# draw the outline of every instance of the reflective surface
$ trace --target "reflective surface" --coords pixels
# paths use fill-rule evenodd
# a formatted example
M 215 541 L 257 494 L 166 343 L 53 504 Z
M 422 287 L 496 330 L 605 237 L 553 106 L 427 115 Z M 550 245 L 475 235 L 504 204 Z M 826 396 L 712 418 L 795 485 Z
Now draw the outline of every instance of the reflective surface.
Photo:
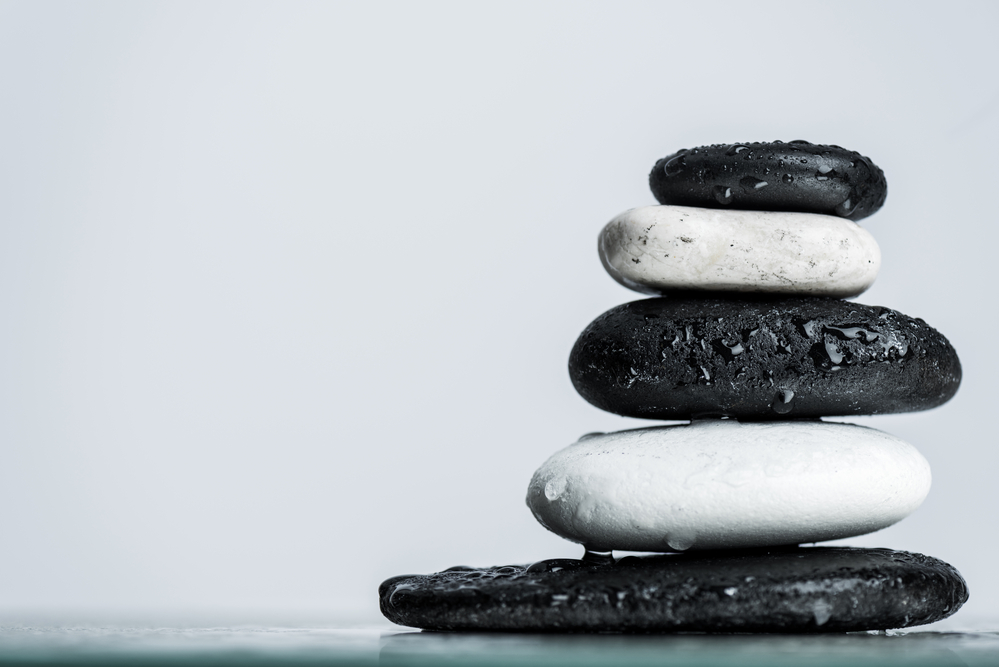
M 999 663 L 999 631 L 950 632 L 930 631 L 890 634 L 796 635 L 680 635 L 668 636 L 465 634 L 408 632 L 384 626 L 349 629 L 250 627 L 9 626 L 0 628 L 0 665 L 397 665 L 401 666 L 444 665 L 502 666 L 509 665 L 659 665 L 682 666 L 735 665 L 849 665 L 855 667 L 870 665 L 993 665 Z

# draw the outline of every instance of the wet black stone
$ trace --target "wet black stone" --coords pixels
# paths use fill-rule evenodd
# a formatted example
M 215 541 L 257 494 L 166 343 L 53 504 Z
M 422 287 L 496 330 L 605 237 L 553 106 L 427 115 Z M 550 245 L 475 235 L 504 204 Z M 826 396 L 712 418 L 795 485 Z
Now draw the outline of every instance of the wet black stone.
M 650 174 L 649 181 L 653 193 L 661 204 L 702 207 L 823 213 L 858 220 L 873 214 L 883 205 L 888 190 L 883 172 L 868 158 L 840 147 L 796 141 L 791 143 L 769 142 L 709 146 L 681 150 L 658 161 Z
M 391 578 L 379 590 L 382 614 L 397 624 L 433 630 L 472 631 L 603 632 L 837 632 L 901 628 L 934 622 L 951 615 L 969 598 L 965 581 L 952 566 L 931 557 L 888 549 L 792 548 L 782 549 L 695 553 L 625 558 L 604 566 L 567 559 L 545 561 L 529 566 L 508 566 Z
M 958 355 L 945 337 L 922 321 L 890 309 L 828 298 L 715 294 L 709 296 L 686 294 L 630 302 L 611 309 L 592 322 L 580 335 L 570 354 L 569 373 L 576 390 L 594 406 L 621 415 L 652 419 L 685 419 L 715 416 L 764 419 L 898 413 L 925 410 L 941 405 L 954 396 L 962 379 Z

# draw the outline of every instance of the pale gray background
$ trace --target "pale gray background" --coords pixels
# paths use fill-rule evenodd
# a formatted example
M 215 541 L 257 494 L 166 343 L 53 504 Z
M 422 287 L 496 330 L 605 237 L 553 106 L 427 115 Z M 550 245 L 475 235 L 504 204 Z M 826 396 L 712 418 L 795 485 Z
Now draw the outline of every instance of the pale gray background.
M 536 524 L 522 501 L 530 475 L 545 458 L 585 432 L 651 424 L 602 413 L 576 396 L 565 371 L 570 346 L 585 324 L 615 304 L 638 298 L 605 275 L 596 256 L 596 232 L 617 212 L 654 202 L 645 178 L 656 159 L 679 148 L 708 143 L 801 138 L 860 150 L 885 169 L 891 190 L 884 210 L 863 223 L 882 245 L 882 277 L 860 300 L 920 316 L 949 336 L 965 364 L 964 384 L 953 402 L 929 413 L 855 420 L 907 438 L 932 462 L 935 485 L 923 507 L 899 525 L 850 544 L 910 549 L 942 557 L 963 571 L 973 592 L 964 614 L 999 618 L 995 405 L 999 360 L 995 301 L 999 120 L 999 5 L 987 2 L 785 2 L 660 3 L 1 3 L 0 25 L 0 609 L 95 611 L 168 610 L 306 612 L 351 619 L 377 618 L 375 588 L 390 575 L 581 554 Z

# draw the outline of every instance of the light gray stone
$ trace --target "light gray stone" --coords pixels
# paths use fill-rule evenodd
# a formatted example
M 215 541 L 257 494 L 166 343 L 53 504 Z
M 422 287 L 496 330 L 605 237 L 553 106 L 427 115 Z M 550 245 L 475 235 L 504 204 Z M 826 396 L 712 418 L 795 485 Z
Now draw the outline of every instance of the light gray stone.
M 599 237 L 599 252 L 602 263 L 613 278 L 626 287 L 647 294 L 659 294 L 676 290 L 698 290 L 783 293 L 844 298 L 859 295 L 873 284 L 880 267 L 880 250 L 872 235 L 852 221 L 833 216 L 808 213 L 709 209 L 678 206 L 648 206 L 630 210 L 618 216 L 605 226 Z

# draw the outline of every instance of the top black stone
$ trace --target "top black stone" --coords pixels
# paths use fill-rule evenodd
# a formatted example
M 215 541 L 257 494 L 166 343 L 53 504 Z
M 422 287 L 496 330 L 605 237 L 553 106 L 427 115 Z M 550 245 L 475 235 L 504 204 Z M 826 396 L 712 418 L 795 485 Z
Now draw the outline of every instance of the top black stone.
M 856 221 L 873 214 L 883 205 L 888 190 L 884 173 L 869 158 L 837 146 L 813 144 L 805 141 L 777 142 L 716 145 L 681 150 L 658 161 L 649 176 L 651 190 L 661 204 L 714 208 L 807 212 L 835 215 Z

